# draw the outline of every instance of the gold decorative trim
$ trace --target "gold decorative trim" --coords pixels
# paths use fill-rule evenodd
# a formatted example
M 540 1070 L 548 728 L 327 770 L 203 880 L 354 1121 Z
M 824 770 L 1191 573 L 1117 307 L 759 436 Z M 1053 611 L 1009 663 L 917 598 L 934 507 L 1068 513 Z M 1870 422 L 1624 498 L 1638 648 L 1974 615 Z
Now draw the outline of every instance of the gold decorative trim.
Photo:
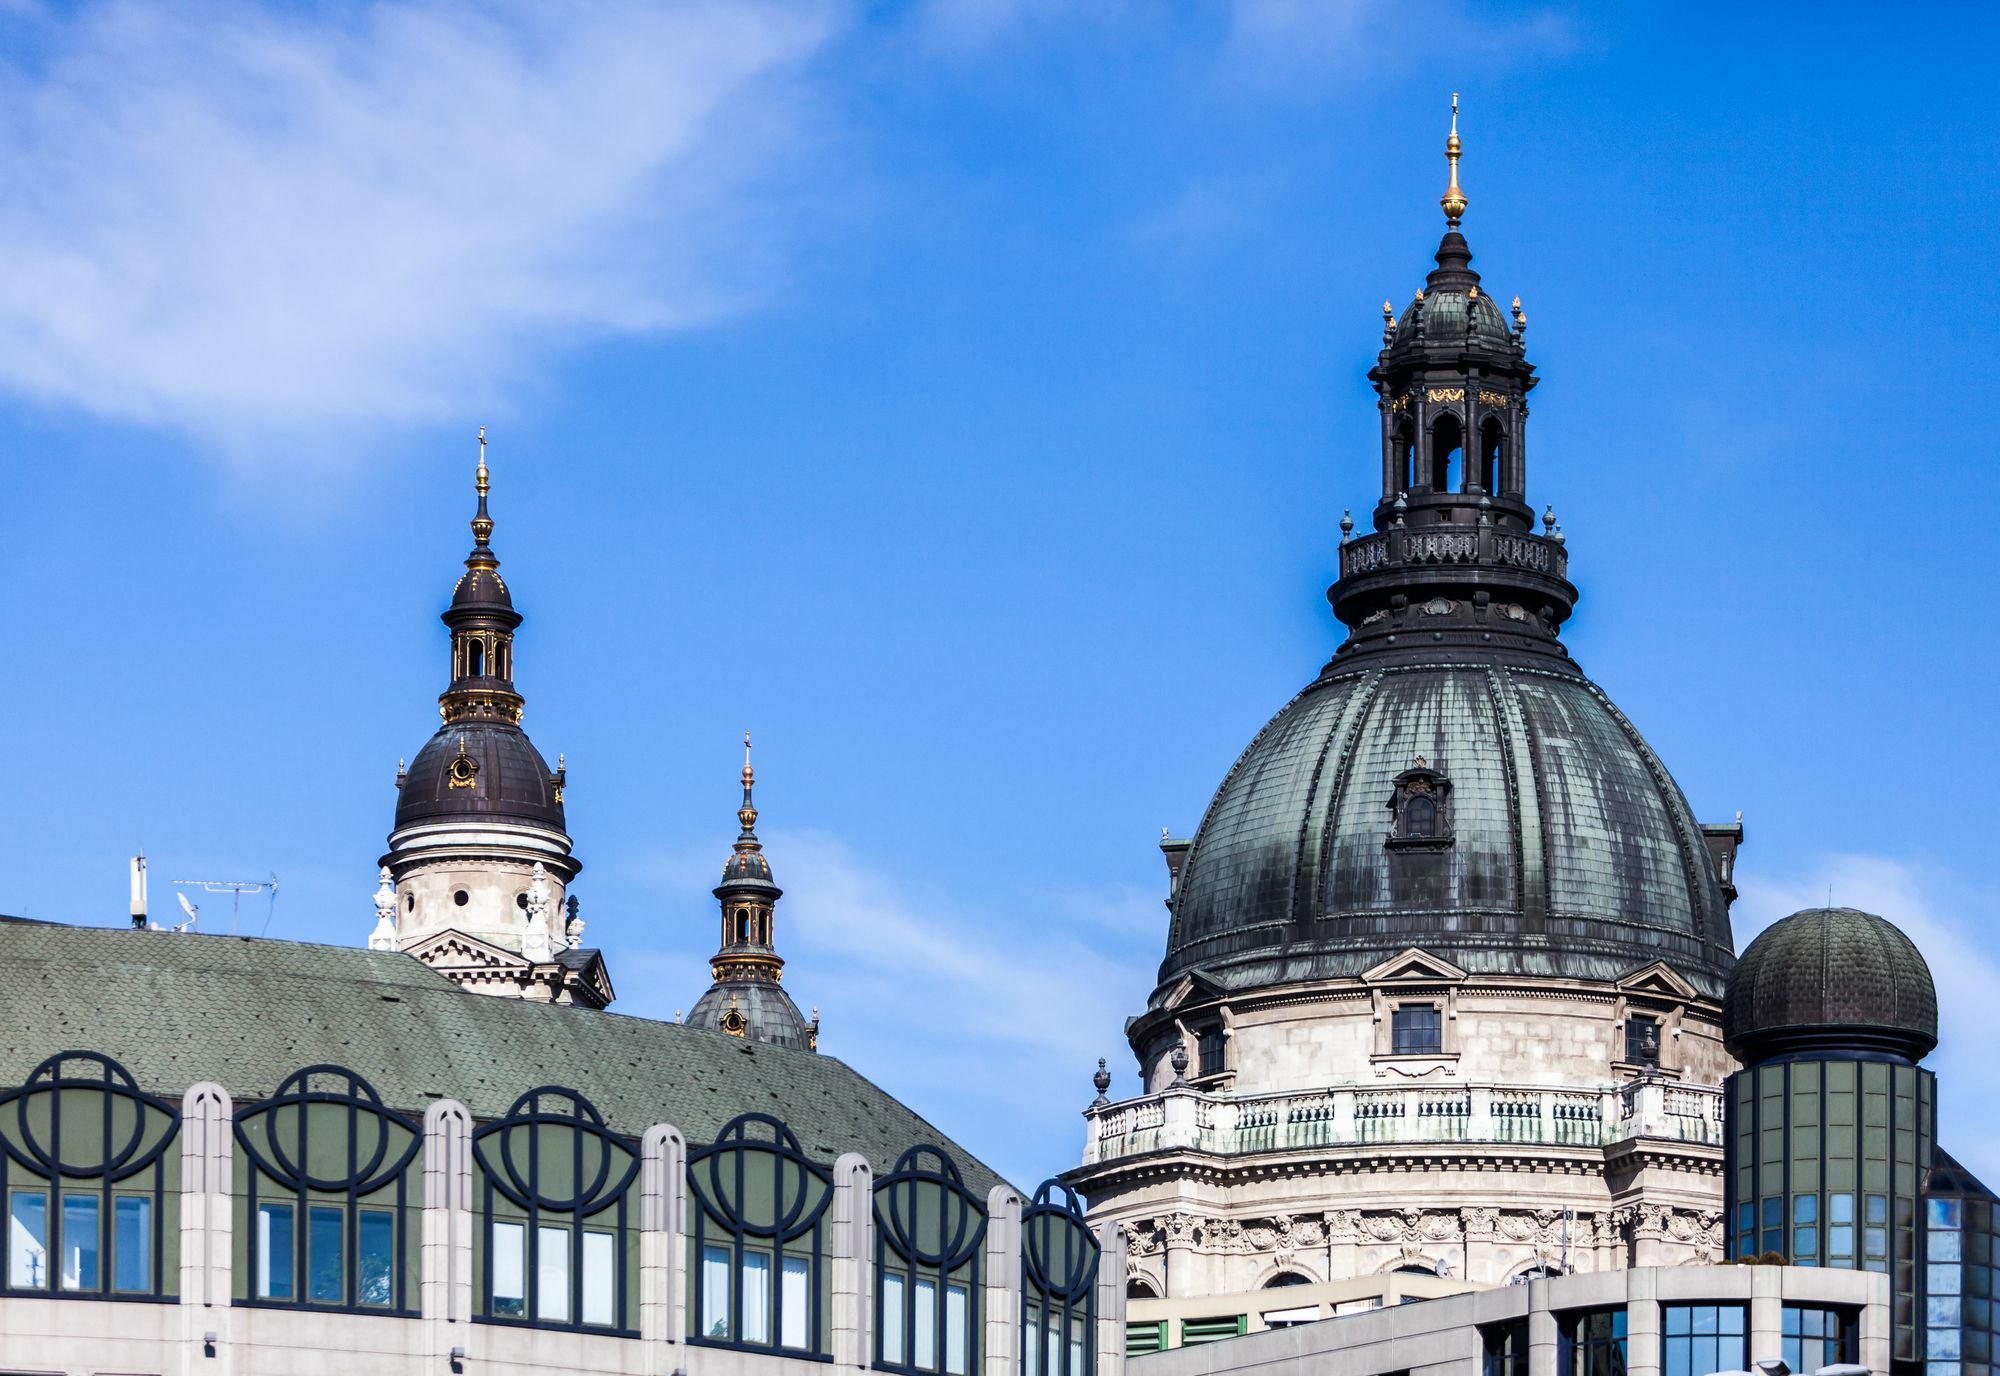
M 1506 405 L 1507 397 L 1501 393 L 1482 389 L 1478 394 L 1477 399 L 1481 404 L 1498 407 Z
M 1466 394 L 1466 389 L 1462 387 L 1455 388 L 1437 387 L 1432 387 L 1427 390 L 1426 397 L 1427 401 L 1434 403 L 1441 402 L 1461 402 L 1465 400 Z

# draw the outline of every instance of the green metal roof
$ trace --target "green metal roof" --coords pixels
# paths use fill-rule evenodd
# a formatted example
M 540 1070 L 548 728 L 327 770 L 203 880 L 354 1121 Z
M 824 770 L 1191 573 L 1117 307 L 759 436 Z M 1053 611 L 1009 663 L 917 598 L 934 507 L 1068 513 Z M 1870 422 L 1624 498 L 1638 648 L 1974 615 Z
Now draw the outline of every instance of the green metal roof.
M 0 1084 L 19 1084 L 44 1057 L 63 1050 L 98 1051 L 124 1064 L 144 1089 L 177 1099 L 195 1081 L 216 1080 L 239 1102 L 269 1096 L 289 1073 L 309 1064 L 336 1063 L 369 1079 L 390 1106 L 417 1116 L 440 1097 L 459 1100 L 479 1119 L 499 1118 L 523 1091 L 547 1084 L 575 1089 L 597 1106 L 613 1129 L 636 1136 L 654 1123 L 669 1122 L 700 1145 L 739 1113 L 761 1110 L 788 1123 L 807 1153 L 829 1165 L 841 1152 L 858 1151 L 882 1174 L 909 1145 L 935 1142 L 958 1160 L 968 1186 L 982 1193 L 1000 1180 L 996 1173 L 858 1072 L 834 1057 L 738 1040 L 715 1032 L 629 1016 L 469 993 L 405 954 L 265 939 L 0 921 Z

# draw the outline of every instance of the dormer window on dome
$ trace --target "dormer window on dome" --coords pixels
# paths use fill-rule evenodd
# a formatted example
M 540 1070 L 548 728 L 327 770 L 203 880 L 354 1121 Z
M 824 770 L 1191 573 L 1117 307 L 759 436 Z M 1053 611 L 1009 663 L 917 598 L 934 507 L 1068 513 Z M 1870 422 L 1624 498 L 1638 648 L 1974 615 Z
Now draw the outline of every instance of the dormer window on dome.
M 468 754 L 464 737 L 458 741 L 458 753 L 448 767 L 449 787 L 453 789 L 468 789 L 475 786 L 479 763 Z
M 1452 783 L 1448 777 L 1419 756 L 1415 765 L 1395 778 L 1389 806 L 1392 812 L 1392 826 L 1385 844 L 1393 849 L 1445 849 L 1453 843 L 1451 808 Z

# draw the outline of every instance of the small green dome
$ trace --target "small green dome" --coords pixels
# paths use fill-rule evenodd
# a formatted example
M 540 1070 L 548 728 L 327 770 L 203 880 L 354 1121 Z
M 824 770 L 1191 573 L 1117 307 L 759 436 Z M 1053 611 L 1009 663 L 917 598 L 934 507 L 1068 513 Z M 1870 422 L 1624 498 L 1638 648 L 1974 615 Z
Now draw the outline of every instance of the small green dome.
M 1912 941 L 1887 919 L 1850 908 L 1824 908 L 1801 911 L 1779 921 L 1757 936 L 1739 958 L 1726 992 L 1723 1018 L 1725 1042 L 1738 1059 L 1753 1061 L 1790 1051 L 1812 1049 L 1889 1051 L 1918 1061 L 1938 1044 L 1938 1017 L 1935 987 L 1926 962 Z

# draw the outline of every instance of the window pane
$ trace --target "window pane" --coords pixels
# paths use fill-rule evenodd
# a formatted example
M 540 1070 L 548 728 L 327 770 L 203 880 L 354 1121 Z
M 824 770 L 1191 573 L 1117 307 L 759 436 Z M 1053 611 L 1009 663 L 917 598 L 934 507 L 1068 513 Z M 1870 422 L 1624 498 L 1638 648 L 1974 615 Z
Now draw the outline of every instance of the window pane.
M 526 1227 L 523 1223 L 495 1221 L 492 1226 L 492 1248 L 491 1265 L 492 1281 L 491 1314 L 500 1317 L 523 1317 L 525 1313 L 525 1269 Z
M 934 1280 L 919 1278 L 914 1281 L 912 1301 L 914 1323 L 912 1365 L 925 1370 L 935 1370 L 937 1366 L 936 1339 L 936 1318 L 937 1288 Z
M 882 1336 L 881 1347 L 884 1363 L 899 1365 L 904 1361 L 903 1339 L 904 1331 L 904 1298 L 905 1280 L 900 1274 L 884 1273 L 882 1277 Z
M 256 1296 L 265 1299 L 290 1299 L 294 1297 L 293 1274 L 295 1252 L 292 1205 L 262 1202 L 259 1206 L 258 1227 L 258 1270 Z
M 1040 1314 L 1038 1308 L 1031 1304 L 1027 1309 L 1024 1326 L 1023 1345 L 1025 1376 L 1040 1376 Z
M 536 1317 L 543 1321 L 568 1322 L 570 1317 L 570 1289 L 571 1267 L 569 1230 L 565 1227 L 542 1225 L 537 1228 L 536 1253 Z
M 152 1261 L 152 1199 L 135 1196 L 121 1196 L 114 1200 L 113 1268 L 114 1288 L 124 1292 L 145 1292 L 151 1289 Z
M 100 1199 L 93 1195 L 67 1194 L 63 1197 L 62 1239 L 62 1288 L 73 1290 L 94 1290 L 99 1288 Z
M 584 1234 L 582 1301 L 582 1318 L 584 1323 L 608 1326 L 616 1324 L 616 1270 L 615 1237 L 610 1233 L 589 1231 Z
M 308 1254 L 309 1298 L 312 1302 L 338 1304 L 345 1301 L 343 1243 L 344 1209 L 317 1205 L 309 1208 Z
M 969 1291 L 964 1285 L 948 1285 L 946 1292 L 945 1323 L 945 1370 L 949 1376 L 965 1376 L 969 1368 Z
M 1070 1327 L 1069 1358 L 1070 1364 L 1068 1370 L 1069 1376 L 1081 1376 L 1086 1371 L 1085 1358 L 1085 1322 L 1080 1316 L 1072 1318 Z
M 395 1216 L 386 1210 L 362 1210 L 358 1217 L 359 1272 L 356 1301 L 363 1306 L 387 1307 L 394 1302 Z
M 787 1348 L 804 1349 L 809 1346 L 810 1310 L 809 1305 L 809 1267 L 806 1258 L 786 1256 L 782 1259 L 781 1318 L 781 1344 Z
M 703 1249 L 702 1275 L 701 1334 L 712 1339 L 726 1339 L 730 1337 L 730 1320 L 732 1271 L 730 1250 L 726 1246 L 708 1245 Z
M 748 1343 L 766 1344 L 770 1343 L 770 1257 L 762 1252 L 746 1251 L 743 1256 L 742 1271 L 742 1329 L 738 1340 Z
M 18 1288 L 43 1288 L 48 1284 L 47 1247 L 47 1196 L 40 1192 L 15 1192 L 11 1198 L 9 1229 L 9 1285 Z

